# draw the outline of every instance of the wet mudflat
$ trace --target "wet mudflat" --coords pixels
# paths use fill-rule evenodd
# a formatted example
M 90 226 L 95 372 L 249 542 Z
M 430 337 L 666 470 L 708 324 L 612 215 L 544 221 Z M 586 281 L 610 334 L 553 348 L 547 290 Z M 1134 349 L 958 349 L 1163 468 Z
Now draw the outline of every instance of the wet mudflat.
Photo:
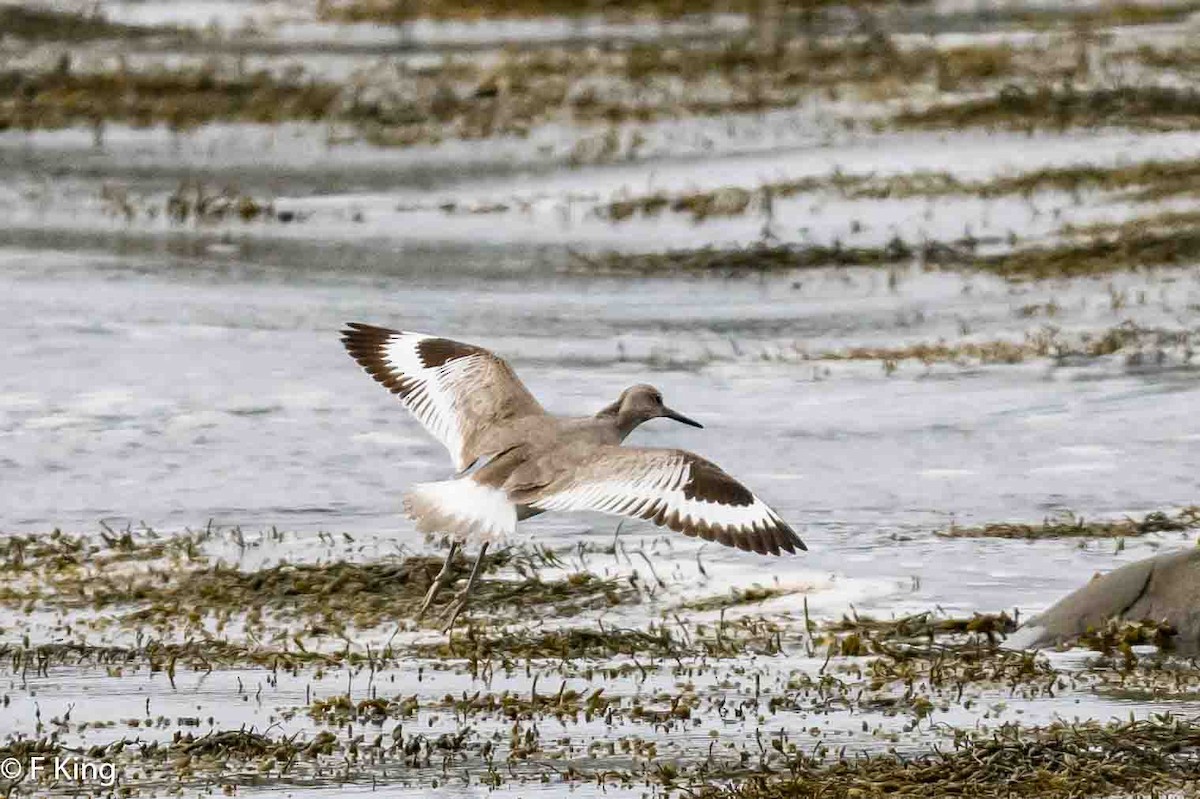
M 387 4 L 253 5 L 128 3 L 66 19 L 5 10 L 0 110 L 0 668 L 0 756 L 58 755 L 119 765 L 118 785 L 53 778 L 15 781 L 12 795 L 281 795 L 576 795 L 1101 796 L 1195 789 L 1200 671 L 1187 658 L 1160 658 L 1172 635 L 1153 620 L 1096 629 L 1073 652 L 1019 653 L 999 646 L 1017 625 L 1100 571 L 1196 542 L 1197 400 L 1196 104 L 1185 86 L 1197 60 L 1191 7 L 1013 5 L 987 17 L 942 2 L 874 10 L 875 32 L 835 8 L 809 18 L 784 10 L 773 46 L 743 7 L 687 16 L 662 7 L 561 17 L 516 8 L 507 19 L 468 19 L 451 3 L 408 21 Z M 449 335 L 502 353 L 548 409 L 591 414 L 629 384 L 649 380 L 705 430 L 647 424 L 635 443 L 695 449 L 745 480 L 797 527 L 811 551 L 795 558 L 765 559 L 598 516 L 536 518 L 491 559 L 473 611 L 448 639 L 414 613 L 446 550 L 416 535 L 399 510 L 406 485 L 449 475 L 448 458 L 341 350 L 336 330 L 350 319 Z

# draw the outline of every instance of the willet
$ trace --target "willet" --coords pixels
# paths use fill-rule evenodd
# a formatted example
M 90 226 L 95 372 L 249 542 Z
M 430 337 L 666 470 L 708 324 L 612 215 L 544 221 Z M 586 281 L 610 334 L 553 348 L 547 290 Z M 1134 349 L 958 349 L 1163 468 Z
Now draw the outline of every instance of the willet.
M 341 339 L 352 357 L 376 380 L 394 393 L 423 426 L 447 448 L 458 472 L 454 479 L 415 485 L 404 497 L 404 508 L 420 532 L 449 534 L 452 549 L 420 608 L 422 616 L 451 575 L 451 563 L 462 542 L 473 537 L 482 543 L 464 589 L 448 613 L 447 630 L 465 606 L 491 539 L 514 533 L 517 521 L 548 511 L 598 511 L 647 520 L 685 534 L 766 555 L 807 549 L 803 542 L 775 511 L 715 464 L 685 450 L 620 446 L 625 438 L 644 421 L 662 416 L 698 428 L 703 425 L 664 406 L 661 393 L 651 385 L 633 385 L 593 417 L 571 418 L 548 415 L 503 359 L 480 347 L 420 333 L 349 323 Z

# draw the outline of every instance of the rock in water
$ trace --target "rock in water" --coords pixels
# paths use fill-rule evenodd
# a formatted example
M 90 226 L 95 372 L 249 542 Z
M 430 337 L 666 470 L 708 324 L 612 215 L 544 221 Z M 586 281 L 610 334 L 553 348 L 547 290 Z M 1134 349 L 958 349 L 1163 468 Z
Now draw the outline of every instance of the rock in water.
M 1090 628 L 1097 629 L 1113 618 L 1129 621 L 1149 620 L 1168 623 L 1178 631 L 1173 641 L 1176 650 L 1188 653 L 1200 652 L 1200 545 L 1184 551 L 1163 554 L 1132 563 L 1097 577 L 1025 624 L 1006 641 L 1006 646 L 1014 648 L 1040 648 L 1068 642 L 1086 632 Z

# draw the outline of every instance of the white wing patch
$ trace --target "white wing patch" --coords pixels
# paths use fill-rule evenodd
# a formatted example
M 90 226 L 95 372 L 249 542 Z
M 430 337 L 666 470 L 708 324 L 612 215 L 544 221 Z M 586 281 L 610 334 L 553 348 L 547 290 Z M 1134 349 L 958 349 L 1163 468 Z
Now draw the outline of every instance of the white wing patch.
M 376 380 L 393 392 L 426 429 L 446 447 L 460 473 L 479 457 L 490 454 L 485 450 L 489 431 L 511 419 L 545 412 L 504 361 L 488 351 L 475 346 L 421 333 L 400 331 L 350 322 L 343 332 L 343 342 L 352 357 Z
M 405 384 L 402 401 L 424 427 L 448 449 L 458 470 L 465 469 L 461 426 L 455 408 L 455 395 L 469 378 L 471 361 L 480 361 L 479 355 L 454 359 L 439 367 L 429 368 L 421 361 L 417 347 L 420 342 L 436 338 L 429 335 L 412 332 L 404 332 L 390 337 L 381 354 L 386 365 L 394 372 L 404 376 Z
M 626 459 L 622 464 L 627 474 L 601 477 L 593 474 L 549 495 L 528 502 L 533 507 L 545 510 L 570 511 L 590 510 L 646 519 L 686 534 L 757 552 L 778 554 L 781 548 L 790 552 L 805 546 L 775 511 L 726 475 L 720 473 L 746 495 L 727 502 L 702 498 L 686 490 L 693 478 L 693 470 L 700 467 L 692 457 L 682 451 L 663 458 L 656 453 L 642 461 L 640 470 Z

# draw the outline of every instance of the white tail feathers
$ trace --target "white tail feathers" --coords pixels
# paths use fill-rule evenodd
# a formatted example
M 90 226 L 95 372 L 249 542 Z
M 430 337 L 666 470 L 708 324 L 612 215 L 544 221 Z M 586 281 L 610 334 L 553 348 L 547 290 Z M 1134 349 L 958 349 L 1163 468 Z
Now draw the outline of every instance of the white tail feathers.
M 468 477 L 446 481 L 416 484 L 404 499 L 405 513 L 416 522 L 417 531 L 428 533 L 446 533 L 457 537 L 488 540 L 514 533 L 517 519 L 516 507 L 502 490 L 481 485 Z

